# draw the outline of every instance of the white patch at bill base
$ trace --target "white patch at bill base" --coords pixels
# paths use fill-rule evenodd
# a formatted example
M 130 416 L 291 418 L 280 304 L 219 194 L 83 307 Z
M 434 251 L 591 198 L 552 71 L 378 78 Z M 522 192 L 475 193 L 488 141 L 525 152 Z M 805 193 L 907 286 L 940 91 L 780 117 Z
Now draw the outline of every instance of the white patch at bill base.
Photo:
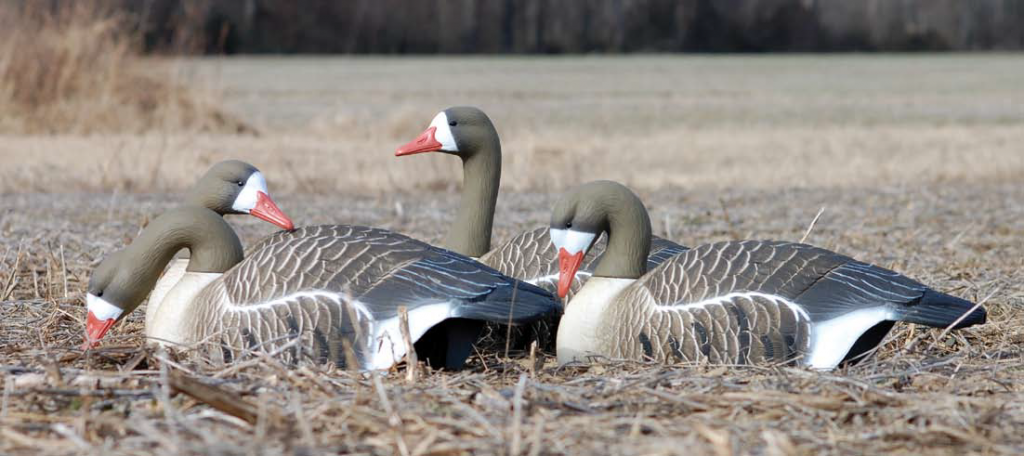
M 88 293 L 86 298 L 88 311 L 92 313 L 97 319 L 102 320 L 116 319 L 123 313 L 122 309 L 95 295 Z
M 249 213 L 256 205 L 258 201 L 258 193 L 263 193 L 269 195 L 266 182 L 261 172 L 256 171 L 249 177 L 244 185 L 242 190 L 236 198 L 232 206 L 233 210 L 243 213 Z
M 430 125 L 430 127 L 435 127 L 434 138 L 437 141 L 442 145 L 440 150 L 448 152 L 458 152 L 458 147 L 453 136 L 446 113 L 442 111 L 435 116 Z

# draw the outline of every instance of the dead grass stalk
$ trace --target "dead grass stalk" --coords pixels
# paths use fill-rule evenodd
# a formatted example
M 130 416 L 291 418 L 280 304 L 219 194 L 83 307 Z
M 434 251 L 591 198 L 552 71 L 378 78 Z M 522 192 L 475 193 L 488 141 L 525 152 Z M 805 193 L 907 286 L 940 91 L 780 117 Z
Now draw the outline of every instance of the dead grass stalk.
M 217 108 L 214 98 L 186 86 L 176 73 L 173 63 L 165 60 L 145 59 L 140 56 L 140 35 L 131 17 L 98 0 L 59 2 L 29 0 L 21 2 L 10 1 L 0 3 L 0 133 L 61 133 L 132 132 L 187 129 L 219 131 L 244 129 L 244 125 L 232 119 Z

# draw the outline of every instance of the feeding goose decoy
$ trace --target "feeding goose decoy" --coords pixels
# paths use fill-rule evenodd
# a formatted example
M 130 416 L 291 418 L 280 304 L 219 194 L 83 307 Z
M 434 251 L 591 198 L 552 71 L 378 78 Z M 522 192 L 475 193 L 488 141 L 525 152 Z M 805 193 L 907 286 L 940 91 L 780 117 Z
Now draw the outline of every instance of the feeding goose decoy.
M 542 287 L 554 293 L 558 282 L 557 251 L 551 245 L 547 227 L 541 227 L 523 232 L 492 250 L 491 246 L 492 228 L 501 175 L 502 154 L 499 136 L 489 117 L 479 108 L 462 106 L 445 109 L 435 116 L 426 130 L 413 140 L 397 148 L 395 156 L 404 156 L 429 152 L 440 152 L 458 156 L 463 162 L 464 181 L 458 214 L 443 243 L 446 248 L 479 260 L 505 274 Z M 687 248 L 668 240 L 654 236 L 648 259 L 649 267 L 653 267 Z M 581 286 L 590 275 L 604 248 L 599 246 L 589 252 L 570 286 L 569 297 Z
M 283 357 L 346 365 L 350 358 L 362 369 L 387 368 L 405 356 L 405 346 L 398 324 L 399 307 L 408 308 L 410 336 L 433 366 L 457 368 L 465 361 L 484 321 L 523 323 L 561 309 L 549 293 L 505 276 L 468 258 L 386 230 L 340 225 L 309 227 L 278 233 L 260 242 L 245 260 L 238 236 L 219 214 L 208 208 L 189 205 L 166 212 L 152 221 L 132 244 L 104 260 L 91 276 L 87 302 L 90 313 L 86 345 L 92 345 L 118 320 L 137 308 L 154 287 L 159 275 L 178 249 L 189 249 L 188 269 L 157 302 L 151 298 L 145 336 L 157 342 L 184 346 L 213 341 L 222 348 L 212 354 L 228 360 L 247 350 L 273 351 L 287 346 Z
M 581 261 L 601 232 L 607 233 L 607 247 L 592 276 L 567 305 L 557 333 L 557 356 L 560 364 L 594 357 L 736 364 L 791 361 L 814 368 L 830 369 L 864 354 L 879 344 L 897 320 L 941 328 L 962 328 L 985 322 L 986 310 L 966 300 L 944 294 L 897 273 L 810 245 L 772 241 L 734 241 L 702 245 L 677 255 L 648 271 L 646 258 L 650 243 L 650 221 L 642 202 L 627 188 L 614 182 L 600 181 L 582 185 L 565 194 L 554 207 L 549 235 L 559 252 L 560 292 L 563 296 Z

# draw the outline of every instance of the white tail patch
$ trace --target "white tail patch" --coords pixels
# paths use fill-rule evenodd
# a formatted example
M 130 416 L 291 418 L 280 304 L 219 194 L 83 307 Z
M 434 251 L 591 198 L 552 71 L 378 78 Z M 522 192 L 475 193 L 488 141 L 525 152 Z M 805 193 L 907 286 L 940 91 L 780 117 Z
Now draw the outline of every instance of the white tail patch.
M 802 363 L 812 368 L 825 370 L 834 369 L 850 351 L 857 339 L 869 329 L 881 322 L 894 320 L 892 312 L 884 306 L 860 309 L 826 321 L 816 323 L 811 326 L 810 345 Z
M 399 325 L 399 319 L 397 316 L 388 319 L 374 322 L 371 339 L 369 343 L 370 351 L 367 364 L 364 368 L 373 370 L 388 369 L 402 359 L 406 353 L 406 346 Z M 439 303 L 421 306 L 408 310 L 408 318 L 410 335 L 413 343 L 425 334 L 429 329 L 450 317 L 452 306 L 450 302 Z

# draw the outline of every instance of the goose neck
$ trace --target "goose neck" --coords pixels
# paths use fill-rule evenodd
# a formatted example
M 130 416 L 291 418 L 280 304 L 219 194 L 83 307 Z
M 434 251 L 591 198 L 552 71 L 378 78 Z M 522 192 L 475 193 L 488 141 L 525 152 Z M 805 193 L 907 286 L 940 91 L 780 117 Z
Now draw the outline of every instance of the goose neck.
M 135 278 L 136 286 L 141 287 L 147 293 L 153 289 L 161 273 L 179 250 L 187 248 L 190 252 L 190 259 L 186 271 L 200 273 L 223 273 L 242 260 L 243 250 L 239 239 L 230 226 L 217 214 L 209 209 L 193 207 L 181 207 L 167 212 L 152 221 L 131 245 L 124 249 L 124 265 Z
M 623 198 L 613 195 L 603 201 L 607 208 L 607 247 L 594 272 L 594 277 L 637 279 L 646 273 L 647 260 L 651 247 L 652 230 L 648 213 L 638 198 L 630 194 Z
M 501 160 L 500 145 L 495 141 L 480 146 L 477 151 L 463 159 L 464 182 L 458 214 L 444 242 L 445 247 L 460 254 L 478 258 L 489 251 L 494 214 L 500 184 L 501 170 Z

